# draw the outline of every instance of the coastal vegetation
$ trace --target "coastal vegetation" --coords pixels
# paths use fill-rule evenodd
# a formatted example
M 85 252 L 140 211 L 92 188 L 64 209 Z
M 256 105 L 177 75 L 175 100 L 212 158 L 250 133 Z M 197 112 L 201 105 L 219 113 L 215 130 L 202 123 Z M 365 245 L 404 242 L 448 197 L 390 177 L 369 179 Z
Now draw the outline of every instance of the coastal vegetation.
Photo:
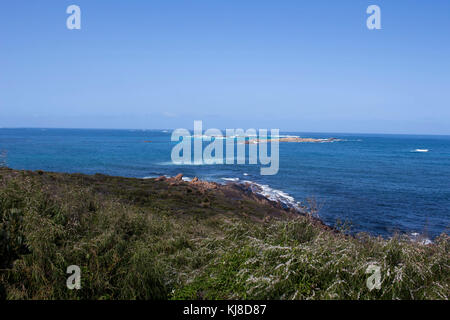
M 343 230 L 327 227 L 306 210 L 304 214 L 296 213 L 251 192 L 244 186 L 235 184 L 221 185 L 200 181 L 184 182 L 181 178 L 137 179 L 100 175 L 66 174 L 37 171 L 22 171 L 0 168 L 0 299 L 448 299 L 450 292 L 450 241 L 445 233 L 429 244 L 414 242 L 400 234 L 387 239 L 366 234 L 350 234 Z M 81 268 L 81 290 L 70 290 L 66 287 L 67 269 L 72 264 Z M 379 266 L 381 278 L 380 289 L 368 290 L 366 269 L 372 265 Z

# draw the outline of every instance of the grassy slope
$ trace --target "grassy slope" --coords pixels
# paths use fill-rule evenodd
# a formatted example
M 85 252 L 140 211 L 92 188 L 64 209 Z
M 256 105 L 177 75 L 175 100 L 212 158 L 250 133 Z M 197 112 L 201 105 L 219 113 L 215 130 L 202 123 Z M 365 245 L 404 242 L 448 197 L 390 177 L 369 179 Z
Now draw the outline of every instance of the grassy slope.
M 306 299 L 449 299 L 450 284 L 448 236 L 437 238 L 434 245 L 424 246 L 397 237 L 389 240 L 361 235 L 352 237 L 329 230 L 310 217 L 292 214 L 231 186 L 210 190 L 189 183 L 131 179 L 98 175 L 65 174 L 18 171 L 3 168 L 0 172 L 0 298 L 17 299 L 205 299 Z M 82 289 L 70 291 L 66 287 L 66 267 L 75 264 L 82 268 Z M 381 289 L 369 291 L 366 286 L 366 269 L 372 262 L 381 267 L 382 277 Z

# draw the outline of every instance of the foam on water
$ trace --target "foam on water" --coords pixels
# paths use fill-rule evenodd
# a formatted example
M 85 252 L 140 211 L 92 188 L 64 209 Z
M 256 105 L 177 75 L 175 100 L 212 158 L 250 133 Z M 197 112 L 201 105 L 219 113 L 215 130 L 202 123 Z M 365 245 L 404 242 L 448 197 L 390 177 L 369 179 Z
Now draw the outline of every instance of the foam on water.
M 236 182 L 240 180 L 239 178 L 220 178 L 223 180 L 232 182 Z
M 261 184 L 251 181 L 246 180 L 241 183 L 249 184 L 251 189 L 254 193 L 259 194 L 263 196 L 272 201 L 278 202 L 289 208 L 293 208 L 300 211 L 301 210 L 301 206 L 300 202 L 298 202 L 291 196 L 287 193 L 280 190 L 274 189 L 269 186 L 270 185 Z
M 432 241 L 423 235 L 417 232 L 414 232 L 410 234 L 409 237 L 411 241 L 420 243 L 424 245 L 428 245 L 433 243 Z

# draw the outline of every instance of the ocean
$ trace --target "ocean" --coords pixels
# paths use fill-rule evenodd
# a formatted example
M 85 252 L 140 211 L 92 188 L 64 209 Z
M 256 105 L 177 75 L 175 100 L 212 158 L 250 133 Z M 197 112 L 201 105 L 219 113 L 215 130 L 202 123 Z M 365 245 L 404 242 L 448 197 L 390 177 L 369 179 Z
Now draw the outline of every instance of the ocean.
M 279 174 L 268 176 L 260 175 L 260 165 L 239 164 L 221 165 L 174 165 L 171 160 L 171 152 L 176 142 L 170 142 L 171 130 L 101 130 L 73 129 L 0 129 L 0 152 L 5 151 L 3 158 L 9 168 L 92 174 L 99 173 L 118 176 L 148 178 L 164 175 L 173 176 L 182 172 L 187 180 L 192 177 L 224 183 L 229 181 L 240 182 L 248 181 L 254 183 L 264 195 L 288 203 L 307 203 L 307 199 L 313 199 L 319 210 L 318 214 L 323 221 L 333 227 L 337 221 L 350 223 L 352 232 L 366 232 L 387 237 L 400 233 L 432 239 L 444 232 L 448 232 L 450 216 L 450 136 L 385 135 L 319 133 L 281 132 L 285 135 L 291 135 L 309 138 L 337 138 L 341 140 L 330 143 L 302 143 L 280 142 Z

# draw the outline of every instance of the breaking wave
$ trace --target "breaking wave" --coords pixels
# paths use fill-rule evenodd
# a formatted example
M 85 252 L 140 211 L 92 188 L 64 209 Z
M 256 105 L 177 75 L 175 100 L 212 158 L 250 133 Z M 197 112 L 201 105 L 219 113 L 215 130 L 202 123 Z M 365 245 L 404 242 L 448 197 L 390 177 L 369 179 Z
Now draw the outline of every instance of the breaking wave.
M 301 203 L 297 201 L 291 196 L 287 193 L 283 191 L 272 188 L 267 185 L 261 184 L 251 181 L 246 180 L 241 182 L 249 185 L 253 193 L 255 193 L 263 196 L 272 201 L 278 202 L 287 208 L 292 208 L 302 212 L 302 207 Z

